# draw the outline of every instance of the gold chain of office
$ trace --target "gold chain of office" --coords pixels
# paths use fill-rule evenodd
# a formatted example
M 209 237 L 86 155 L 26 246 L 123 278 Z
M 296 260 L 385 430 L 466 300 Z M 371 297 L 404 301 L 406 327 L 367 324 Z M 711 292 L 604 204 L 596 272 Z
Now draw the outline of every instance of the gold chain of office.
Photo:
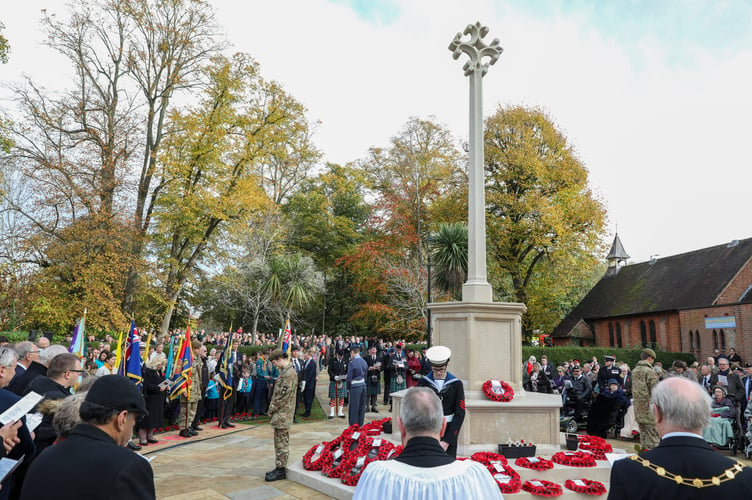
M 723 483 L 732 480 L 742 471 L 744 467 L 742 463 L 738 461 L 731 467 L 720 474 L 707 479 L 693 478 L 685 478 L 680 475 L 675 474 L 665 470 L 665 468 L 658 466 L 643 458 L 637 455 L 634 455 L 629 458 L 639 463 L 643 466 L 653 471 L 659 476 L 673 481 L 677 484 L 698 488 L 703 488 L 713 486 L 718 486 Z

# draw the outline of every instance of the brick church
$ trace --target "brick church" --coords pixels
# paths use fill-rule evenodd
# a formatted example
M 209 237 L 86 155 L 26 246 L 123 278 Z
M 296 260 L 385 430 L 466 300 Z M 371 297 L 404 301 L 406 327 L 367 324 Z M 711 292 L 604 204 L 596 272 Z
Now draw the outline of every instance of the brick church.
M 655 345 L 664 350 L 675 352 L 691 352 L 700 360 L 712 354 L 715 348 L 724 351 L 734 347 L 743 360 L 752 360 L 752 238 L 742 240 L 636 264 L 624 264 L 628 257 L 617 234 L 607 258 L 609 265 L 605 275 L 555 329 L 552 334 L 554 345 L 588 345 L 630 347 Z

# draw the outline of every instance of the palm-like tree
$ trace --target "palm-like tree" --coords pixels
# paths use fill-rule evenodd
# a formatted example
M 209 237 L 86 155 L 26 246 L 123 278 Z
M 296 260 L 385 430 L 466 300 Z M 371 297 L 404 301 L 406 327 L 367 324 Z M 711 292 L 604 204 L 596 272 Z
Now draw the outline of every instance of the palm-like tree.
M 431 259 L 436 268 L 433 278 L 435 284 L 439 289 L 451 293 L 454 299 L 460 299 L 462 286 L 466 280 L 468 264 L 468 229 L 465 223 L 459 222 L 455 223 L 442 223 L 433 238 L 431 252 Z
M 294 312 L 307 306 L 314 297 L 322 292 L 323 286 L 323 277 L 316 269 L 312 259 L 299 253 L 285 254 L 272 256 L 269 261 L 269 277 L 265 286 L 265 290 L 274 305 L 278 307 L 283 320 L 290 317 Z

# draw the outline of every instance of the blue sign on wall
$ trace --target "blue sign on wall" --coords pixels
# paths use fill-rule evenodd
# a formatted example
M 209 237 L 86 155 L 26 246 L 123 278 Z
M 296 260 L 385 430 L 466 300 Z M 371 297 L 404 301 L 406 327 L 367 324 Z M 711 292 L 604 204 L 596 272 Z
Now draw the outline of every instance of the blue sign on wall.
M 723 316 L 725 317 L 705 318 L 705 329 L 724 328 L 736 328 L 735 316 Z

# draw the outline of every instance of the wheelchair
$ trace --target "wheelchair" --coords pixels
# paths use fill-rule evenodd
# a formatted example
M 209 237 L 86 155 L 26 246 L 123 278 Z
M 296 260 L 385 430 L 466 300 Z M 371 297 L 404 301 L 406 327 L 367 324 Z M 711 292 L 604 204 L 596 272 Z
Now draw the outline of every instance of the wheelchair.
M 713 442 L 709 442 L 715 449 L 729 451 L 733 456 L 737 455 L 738 451 L 743 451 L 748 458 L 750 454 L 748 445 L 745 448 L 745 436 L 742 428 L 740 416 L 739 407 L 736 406 L 735 418 L 723 418 L 719 421 L 725 421 L 730 423 L 732 431 L 731 436 L 727 437 L 724 443 Z M 711 419 L 711 426 L 713 425 Z
M 575 415 L 576 401 L 570 389 L 566 388 L 563 395 L 564 403 L 560 411 L 560 430 L 567 433 L 575 433 L 580 429 L 586 428 L 588 416 L 593 402 L 593 396 L 591 392 L 585 396 L 579 420 L 575 420 Z

